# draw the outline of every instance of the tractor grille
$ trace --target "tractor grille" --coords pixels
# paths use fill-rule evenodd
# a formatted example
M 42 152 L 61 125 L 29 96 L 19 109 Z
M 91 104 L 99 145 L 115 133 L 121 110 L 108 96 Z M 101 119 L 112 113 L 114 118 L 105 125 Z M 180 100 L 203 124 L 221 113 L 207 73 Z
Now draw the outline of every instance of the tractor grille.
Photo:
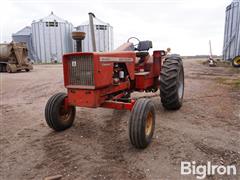
M 70 85 L 75 85 L 90 86 L 94 86 L 94 66 L 92 56 L 71 56 L 69 59 L 68 63 L 69 77 L 69 81 Z

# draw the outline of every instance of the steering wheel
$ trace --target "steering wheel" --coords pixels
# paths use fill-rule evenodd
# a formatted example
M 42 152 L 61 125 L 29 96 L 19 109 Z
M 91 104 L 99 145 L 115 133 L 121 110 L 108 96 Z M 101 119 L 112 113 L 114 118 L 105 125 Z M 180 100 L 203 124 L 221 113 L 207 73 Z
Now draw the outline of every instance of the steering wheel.
M 132 43 L 135 49 L 138 49 L 136 48 L 140 41 L 138 38 L 134 37 L 130 37 L 127 41 L 128 43 Z M 136 43 L 132 42 L 131 40 L 134 40 L 138 42 Z

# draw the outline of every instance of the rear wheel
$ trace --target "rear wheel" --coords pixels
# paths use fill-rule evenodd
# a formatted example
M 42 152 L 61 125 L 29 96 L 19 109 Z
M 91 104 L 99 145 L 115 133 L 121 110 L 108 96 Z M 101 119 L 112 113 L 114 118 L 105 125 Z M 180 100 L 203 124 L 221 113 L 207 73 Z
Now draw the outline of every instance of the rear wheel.
M 7 65 L 5 64 L 1 64 L 1 72 L 7 72 L 7 68 L 6 70 Z
M 232 61 L 232 66 L 235 67 L 240 67 L 240 56 L 236 56 Z
M 138 100 L 137 100 L 132 110 L 131 115 L 129 122 L 129 134 L 132 145 L 139 149 L 142 149 L 147 147 L 151 141 L 154 132 L 155 124 L 155 109 L 153 104 L 151 100 L 143 98 Z
M 65 104 L 65 99 L 67 96 L 67 94 L 65 93 L 58 93 L 54 95 L 48 100 L 48 101 L 45 108 L 45 118 L 48 125 L 48 126 L 56 131 L 61 131 L 66 129 L 72 126 L 73 122 L 75 118 L 76 110 L 75 106 L 69 106 L 65 107 L 64 102 Z
M 184 91 L 184 72 L 183 65 L 182 61 L 180 57 L 169 57 L 164 61 L 161 72 L 160 79 L 160 95 L 162 104 L 166 109 L 170 110 L 174 110 L 178 109 L 182 106 Z

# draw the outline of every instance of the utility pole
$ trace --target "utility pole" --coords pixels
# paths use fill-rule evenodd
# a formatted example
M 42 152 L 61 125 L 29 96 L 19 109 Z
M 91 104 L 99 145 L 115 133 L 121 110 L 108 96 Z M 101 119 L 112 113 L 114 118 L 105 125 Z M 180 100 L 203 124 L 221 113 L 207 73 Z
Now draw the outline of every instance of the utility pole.
M 210 58 L 212 58 L 212 51 L 211 40 L 209 40 L 209 44 L 210 52 Z

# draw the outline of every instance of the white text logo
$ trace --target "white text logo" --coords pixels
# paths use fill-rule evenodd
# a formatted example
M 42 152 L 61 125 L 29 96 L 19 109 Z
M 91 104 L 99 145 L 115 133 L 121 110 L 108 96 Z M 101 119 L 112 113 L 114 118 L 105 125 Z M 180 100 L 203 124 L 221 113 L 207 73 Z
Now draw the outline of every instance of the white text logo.
M 190 162 L 185 161 L 181 162 L 181 175 L 191 175 L 189 174 L 195 175 L 197 179 L 203 179 L 208 175 L 213 175 L 217 174 L 222 175 L 236 175 L 237 171 L 236 166 L 234 165 L 222 166 L 224 165 L 212 165 L 211 162 L 207 162 L 207 165 L 196 165 L 196 162 L 194 161 Z

